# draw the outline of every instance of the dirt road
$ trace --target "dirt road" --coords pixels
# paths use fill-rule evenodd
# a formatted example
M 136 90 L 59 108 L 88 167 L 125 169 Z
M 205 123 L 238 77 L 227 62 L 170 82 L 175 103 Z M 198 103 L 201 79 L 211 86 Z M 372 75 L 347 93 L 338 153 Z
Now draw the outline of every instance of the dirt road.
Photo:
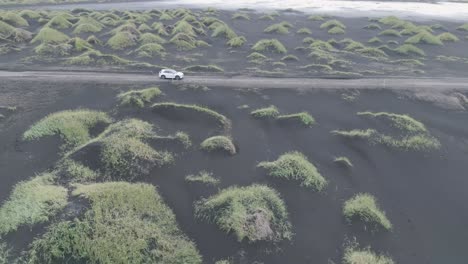
M 281 88 L 304 89 L 381 89 L 398 90 L 420 92 L 439 92 L 446 93 L 456 91 L 463 91 L 468 90 L 468 78 L 374 78 L 352 79 L 287 78 L 273 78 L 241 76 L 232 77 L 218 76 L 209 76 L 193 75 L 187 74 L 185 79 L 178 82 L 200 84 L 211 86 L 215 86 L 241 88 Z M 35 80 L 39 81 L 74 82 L 118 83 L 144 83 L 153 82 L 157 83 L 166 82 L 170 80 L 159 80 L 156 75 L 144 74 L 110 73 L 80 72 L 70 72 L 30 71 L 19 72 L 7 71 L 0 71 L 0 83 L 9 80 Z

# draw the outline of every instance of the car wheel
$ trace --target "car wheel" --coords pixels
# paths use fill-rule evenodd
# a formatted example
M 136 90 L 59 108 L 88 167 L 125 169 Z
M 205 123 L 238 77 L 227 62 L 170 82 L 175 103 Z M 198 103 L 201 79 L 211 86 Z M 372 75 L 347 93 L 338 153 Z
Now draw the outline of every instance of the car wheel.
M 165 75 L 163 75 L 159 78 L 163 79 L 166 79 Z
M 175 76 L 175 80 L 180 80 L 181 79 L 180 76 Z

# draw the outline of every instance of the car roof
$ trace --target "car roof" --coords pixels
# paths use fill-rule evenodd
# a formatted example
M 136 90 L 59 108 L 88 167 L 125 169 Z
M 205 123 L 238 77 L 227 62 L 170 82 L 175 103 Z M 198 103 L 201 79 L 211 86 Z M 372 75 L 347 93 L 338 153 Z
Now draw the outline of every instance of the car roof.
M 167 69 L 162 69 L 163 71 L 167 70 L 172 71 L 176 71 L 174 69 L 170 69 L 166 68 Z

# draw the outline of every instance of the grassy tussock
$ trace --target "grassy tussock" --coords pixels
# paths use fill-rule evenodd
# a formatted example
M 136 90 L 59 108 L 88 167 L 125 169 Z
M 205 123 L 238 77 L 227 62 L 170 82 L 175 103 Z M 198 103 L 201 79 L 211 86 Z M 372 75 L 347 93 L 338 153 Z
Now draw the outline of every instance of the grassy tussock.
M 275 39 L 262 39 L 257 42 L 252 48 L 252 50 L 259 52 L 271 52 L 284 54 L 287 53 L 287 49 L 285 47 L 279 40 Z
M 47 222 L 50 218 L 65 207 L 67 203 L 67 190 L 62 187 L 54 185 L 54 181 L 55 175 L 49 174 L 43 174 L 30 180 L 20 182 L 16 184 L 8 200 L 0 208 L 0 235 L 6 234 L 13 231 L 16 231 L 19 226 L 26 225 L 31 226 L 35 224 Z
M 108 40 L 107 45 L 111 47 L 114 50 L 122 50 L 132 46 L 136 45 L 137 41 L 137 37 L 131 33 L 130 32 L 122 31 L 123 32 L 118 32 L 112 37 Z
M 289 28 L 293 27 L 292 26 L 289 22 L 283 21 L 283 22 L 271 25 L 267 27 L 264 31 L 266 33 L 272 33 L 285 34 L 289 33 Z
M 224 70 L 218 66 L 216 65 L 194 65 L 184 68 L 184 71 L 193 72 L 224 72 Z
M 292 121 L 297 122 L 302 125 L 305 126 L 313 126 L 311 125 L 315 124 L 315 120 L 309 113 L 305 112 L 302 112 L 298 113 L 283 115 L 279 115 L 277 118 L 278 121 Z
M 93 182 L 97 181 L 100 176 L 99 173 L 80 163 L 71 159 L 65 159 L 59 164 L 58 169 L 58 175 L 62 175 L 67 178 L 73 183 L 80 183 Z
M 44 26 L 32 40 L 31 43 L 41 42 L 44 43 L 61 43 L 65 42 L 69 40 L 69 37 L 63 33 L 51 28 Z
M 185 51 L 194 49 L 198 47 L 205 46 L 210 46 L 205 42 L 200 40 L 196 40 L 195 38 L 190 35 L 183 33 L 179 33 L 175 35 L 168 42 L 176 46 L 178 50 L 182 50 Z
M 380 255 L 373 252 L 370 248 L 366 248 L 362 249 L 358 248 L 358 245 L 351 245 L 353 246 L 348 246 L 345 250 L 343 258 L 343 264 L 396 264 L 390 257 L 384 255 Z
M 0 264 L 6 264 L 11 263 L 10 261 L 11 249 L 9 248 L 8 247 L 6 243 L 2 242 L 0 242 Z
M 90 203 L 90 207 L 80 219 L 59 222 L 49 227 L 46 233 L 34 241 L 28 253 L 30 263 L 34 264 L 75 262 L 100 263 L 173 263 L 202 264 L 202 259 L 194 243 L 188 239 L 178 227 L 174 213 L 163 201 L 153 186 L 148 184 L 133 184 L 122 182 L 111 182 L 86 185 L 78 185 L 71 195 L 87 199 Z
M 20 15 L 14 12 L 6 12 L 0 15 L 0 19 L 14 26 L 21 27 L 28 27 L 29 25 L 28 21 L 25 19 Z
M 346 26 L 341 22 L 335 19 L 331 19 L 333 20 L 329 20 L 320 25 L 320 28 L 323 29 L 330 29 L 336 27 L 343 29 L 346 29 Z
M 378 44 L 382 43 L 382 40 L 381 39 L 377 37 L 374 37 L 368 40 L 369 45 L 370 44 Z
M 405 43 L 410 44 L 422 44 L 439 45 L 443 45 L 443 43 L 438 37 L 433 35 L 432 33 L 425 31 L 423 32 L 421 32 L 409 38 L 405 41 Z
M 279 114 L 278 108 L 273 105 L 271 105 L 271 106 L 254 110 L 250 113 L 253 117 L 258 118 L 262 118 L 260 119 L 267 118 L 272 119 L 276 118 Z
M 106 113 L 102 112 L 84 109 L 78 110 L 69 110 L 53 113 L 40 120 L 30 127 L 23 135 L 23 139 L 28 141 L 33 140 L 37 140 L 43 137 L 57 135 L 59 135 L 65 143 L 66 148 L 74 147 L 84 143 L 91 139 L 90 130 L 98 124 L 109 124 L 112 120 Z
M 335 157 L 333 161 L 338 164 L 345 167 L 349 168 L 353 167 L 353 165 L 349 158 L 342 156 L 338 157 Z
M 312 33 L 313 32 L 309 29 L 304 27 L 302 28 L 299 29 L 299 31 L 298 29 L 296 33 L 298 34 L 307 35 L 311 35 Z
M 386 36 L 401 37 L 401 36 L 400 32 L 394 29 L 388 29 L 386 30 L 385 30 L 379 33 L 380 36 Z
M 145 33 L 141 34 L 138 41 L 143 45 L 153 43 L 161 44 L 165 44 L 167 41 L 163 38 L 158 35 L 151 33 L 147 32 L 149 33 Z
M 378 118 L 390 121 L 390 124 L 401 130 L 413 133 L 424 133 L 428 132 L 424 124 L 407 115 L 405 115 L 383 112 L 358 112 L 357 115 L 360 116 L 367 116 L 373 118 Z
M 214 136 L 204 140 L 200 145 L 201 149 L 208 152 L 212 152 L 223 151 L 231 155 L 235 155 L 236 153 L 236 148 L 232 141 L 229 137 L 223 136 Z
M 210 172 L 205 171 L 201 171 L 194 175 L 189 175 L 185 177 L 185 181 L 191 183 L 200 183 L 214 186 L 219 184 L 220 182 L 221 181 L 217 178 L 213 177 L 213 174 Z
M 54 17 L 45 25 L 47 26 L 59 29 L 67 29 L 73 26 L 73 24 L 68 20 L 66 16 L 62 15 L 58 15 Z
M 381 26 L 375 23 L 371 23 L 371 24 L 365 26 L 364 29 L 375 30 L 380 30 L 382 29 Z
M 317 191 L 323 190 L 327 184 L 327 180 L 320 174 L 315 166 L 307 160 L 306 156 L 299 152 L 289 152 L 280 156 L 276 161 L 268 162 L 261 162 L 256 166 L 267 170 L 269 176 L 283 179 L 287 180 L 291 180 L 300 182 L 300 185 L 306 187 L 311 188 Z
M 344 138 L 355 139 L 369 139 L 374 135 L 378 132 L 377 131 L 373 129 L 359 130 L 361 129 L 355 129 L 347 131 L 343 130 L 333 130 L 331 133 L 334 135 L 340 136 Z
M 74 34 L 76 35 L 86 33 L 96 33 L 101 31 L 103 29 L 99 27 L 89 23 L 82 23 L 84 24 L 79 24 L 73 31 Z
M 162 94 L 161 90 L 157 87 L 152 87 L 148 88 L 139 90 L 132 90 L 125 92 L 121 93 L 117 96 L 120 105 L 128 106 L 143 107 L 144 107 L 145 103 L 149 103 L 152 99 L 161 95 Z
M 445 42 L 458 42 L 460 40 L 457 36 L 453 34 L 448 32 L 445 32 L 440 34 L 436 37 L 438 37 L 440 41 Z
M 165 102 L 167 103 L 157 103 L 152 105 L 152 108 L 157 111 L 158 110 L 170 109 L 177 110 L 184 110 L 191 111 L 203 114 L 213 118 L 218 121 L 221 126 L 225 128 L 225 129 L 230 128 L 230 120 L 225 116 L 217 112 L 206 107 L 196 105 L 184 104 L 180 104 L 169 102 Z
M 238 13 L 240 12 L 236 13 L 232 15 L 232 19 L 237 20 L 250 20 L 250 16 L 248 14 L 244 13 Z
M 244 45 L 246 41 L 246 38 L 243 36 L 238 36 L 233 38 L 229 40 L 228 40 L 226 44 L 231 47 L 235 48 L 236 47 L 240 47 Z
M 408 56 L 409 55 L 424 56 L 426 55 L 424 51 L 414 45 L 410 44 L 404 44 L 393 50 L 399 54 Z
M 364 222 L 364 223 L 383 228 L 386 230 L 392 230 L 392 225 L 388 219 L 385 214 L 379 207 L 374 196 L 364 193 L 360 193 L 351 198 L 344 203 L 343 212 L 344 216 L 350 221 L 356 218 Z
M 222 230 L 227 233 L 233 233 L 236 237 L 238 241 L 246 240 L 250 242 L 263 241 L 273 241 L 290 240 L 292 236 L 291 229 L 291 224 L 289 223 L 287 210 L 284 202 L 276 191 L 264 185 L 252 185 L 245 187 L 232 187 L 222 190 L 217 194 L 205 199 L 196 202 L 195 207 L 195 213 L 196 217 L 208 222 L 215 223 Z
M 337 26 L 330 28 L 328 31 L 329 34 L 336 35 L 344 34 L 345 32 L 346 31 L 342 28 Z
M 163 23 L 159 22 L 154 22 L 151 26 L 156 32 L 159 35 L 164 36 L 168 36 L 169 34 L 166 29 Z
M 166 53 L 165 54 L 165 49 L 161 44 L 155 43 L 148 43 L 142 45 L 137 49 L 134 51 L 136 52 L 138 57 L 150 58 L 161 57 L 165 57 Z
M 299 61 L 299 58 L 297 56 L 290 54 L 291 55 L 287 55 L 281 58 L 281 61 Z
M 462 31 L 468 31 L 468 23 L 464 23 L 466 24 L 460 25 L 458 28 L 457 26 L 457 30 Z
M 7 23 L 0 21 L 0 34 L 2 34 L 4 36 L 8 36 L 12 34 L 15 30 L 16 28 Z
M 308 20 L 315 21 L 324 21 L 325 19 L 325 17 L 320 15 L 312 15 L 308 17 Z
M 181 33 L 194 37 L 197 35 L 194 30 L 192 25 L 186 21 L 184 20 L 179 20 L 175 25 L 172 31 L 173 36 L 174 35 L 178 33 Z

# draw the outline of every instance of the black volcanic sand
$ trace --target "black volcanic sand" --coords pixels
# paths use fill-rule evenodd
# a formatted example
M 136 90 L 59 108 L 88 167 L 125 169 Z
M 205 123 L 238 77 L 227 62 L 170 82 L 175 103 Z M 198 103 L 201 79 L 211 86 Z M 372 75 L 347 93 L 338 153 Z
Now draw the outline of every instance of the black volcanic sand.
M 311 51 L 299 51 L 294 48 L 309 45 L 301 43 L 306 36 L 325 41 L 333 39 L 339 41 L 346 38 L 350 38 L 370 47 L 376 47 L 386 44 L 391 48 L 395 48 L 399 45 L 388 44 L 387 41 L 396 40 L 401 46 L 409 36 L 396 37 L 378 36 L 380 32 L 391 27 L 380 24 L 383 30 L 368 30 L 363 28 L 371 23 L 366 17 L 356 18 L 335 17 L 329 16 L 323 21 L 312 21 L 307 19 L 309 15 L 299 12 L 292 12 L 280 11 L 274 21 L 259 19 L 264 13 L 249 11 L 241 11 L 250 15 L 250 20 L 234 20 L 230 17 L 236 12 L 219 10 L 215 17 L 225 22 L 240 36 L 245 36 L 247 41 L 241 48 L 229 48 L 226 44 L 227 39 L 220 37 L 211 37 L 212 31 L 205 27 L 206 35 L 199 35 L 196 39 L 206 41 L 211 47 L 201 47 L 187 51 L 178 50 L 173 44 L 167 43 L 163 45 L 167 53 L 165 58 L 156 57 L 152 58 L 138 58 L 135 51 L 140 44 L 120 51 L 113 50 L 105 44 L 112 35 L 108 32 L 114 28 L 108 26 L 98 33 L 84 33 L 77 35 L 85 40 L 92 35 L 96 36 L 104 43 L 103 47 L 96 44 L 93 48 L 103 53 L 117 55 L 122 58 L 136 62 L 144 62 L 154 65 L 153 67 L 106 65 L 65 65 L 65 59 L 85 53 L 74 51 L 68 56 L 60 57 L 33 58 L 31 63 L 31 56 L 35 57 L 34 48 L 40 44 L 19 44 L 21 51 L 8 53 L 0 56 L 0 69 L 43 69 L 43 65 L 57 70 L 66 69 L 93 69 L 118 71 L 120 70 L 157 71 L 162 67 L 169 67 L 180 69 L 193 65 L 218 65 L 228 74 L 261 75 L 268 75 L 272 71 L 278 70 L 280 74 L 292 76 L 340 76 L 339 74 L 320 71 L 301 70 L 302 66 L 313 64 L 325 64 L 307 56 Z M 348 68 L 333 67 L 333 71 L 358 73 L 367 76 L 465 76 L 468 69 L 468 61 L 466 49 L 468 33 L 456 29 L 462 22 L 439 21 L 435 20 L 416 21 L 406 20 L 413 22 L 417 25 L 429 25 L 442 24 L 447 30 L 439 29 L 434 30 L 434 36 L 447 31 L 454 34 L 461 40 L 454 43 L 447 42 L 444 46 L 438 46 L 423 44 L 416 45 L 425 51 L 427 57 L 409 56 L 398 55 L 394 52 L 387 52 L 391 61 L 402 59 L 420 59 L 425 66 L 406 66 L 399 63 L 392 63 L 372 60 L 361 56 L 355 53 L 340 53 L 339 58 L 352 62 Z M 252 52 L 251 48 L 259 40 L 276 38 L 282 42 L 290 54 L 297 56 L 299 61 L 287 61 L 285 67 L 272 65 L 273 61 L 278 63 L 285 54 L 263 53 L 272 60 L 262 65 L 251 64 L 246 57 Z M 320 24 L 331 19 L 337 19 L 347 27 L 344 35 L 330 35 L 326 29 L 320 29 Z M 283 21 L 290 22 L 293 26 L 288 34 L 264 33 L 264 29 L 271 25 Z M 44 26 L 35 20 L 28 19 L 30 26 L 25 29 L 36 34 Z M 463 62 L 444 62 L 436 60 L 439 55 L 460 57 Z M 368 40 L 377 35 L 383 42 L 382 44 L 367 44 Z M 311 35 L 296 34 L 296 30 L 305 27 L 312 31 Z M 74 28 L 58 29 L 72 38 Z M 214 15 L 203 13 L 203 10 L 193 9 L 192 12 L 200 14 L 199 18 Z M 180 18 L 167 21 L 159 21 L 168 26 L 174 25 Z M 159 19 L 154 17 L 145 23 L 149 26 Z M 125 15 L 119 11 L 113 11 L 121 17 Z M 173 35 L 164 38 L 168 41 Z
M 209 92 L 181 91 L 169 83 L 160 86 L 165 95 L 157 100 L 205 105 L 225 115 L 232 120 L 232 136 L 239 152 L 236 156 L 209 155 L 197 149 L 200 142 L 207 137 L 220 132 L 215 125 L 194 120 L 172 119 L 170 115 L 163 116 L 148 109 L 138 110 L 124 110 L 116 108 L 115 96 L 118 92 L 136 87 L 116 85 L 37 83 L 32 80 L 0 84 L 0 91 L 8 100 L 1 99 L 0 104 L 10 103 L 19 106 L 19 110 L 0 124 L 0 200 L 4 201 L 15 183 L 24 180 L 53 166 L 58 157 L 59 143 L 57 138 L 44 139 L 37 142 L 21 142 L 20 136 L 31 124 L 48 114 L 60 110 L 82 108 L 97 109 L 110 112 L 117 119 L 136 117 L 150 122 L 158 127 L 161 134 L 171 133 L 179 130 L 188 131 L 195 145 L 190 149 L 179 153 L 173 165 L 152 170 L 149 176 L 139 180 L 154 184 L 173 210 L 182 229 L 197 244 L 206 264 L 219 259 L 236 256 L 246 263 L 257 261 L 268 263 L 326 263 L 329 259 L 339 263 L 342 255 L 344 240 L 355 237 L 362 246 L 371 245 L 375 250 L 389 253 L 397 263 L 463 263 L 468 257 L 465 247 L 468 231 L 465 227 L 468 220 L 466 162 L 468 155 L 468 113 L 443 110 L 432 105 L 414 101 L 390 92 L 363 91 L 355 102 L 344 102 L 339 91 L 298 92 L 293 90 L 241 90 L 211 87 Z M 234 237 L 219 231 L 215 225 L 199 222 L 193 217 L 193 201 L 217 192 L 217 188 L 185 183 L 184 176 L 208 169 L 221 179 L 220 188 L 236 185 L 242 186 L 258 183 L 268 184 L 278 190 L 286 202 L 295 235 L 291 241 L 273 245 L 238 243 Z M 355 116 L 355 112 L 368 110 L 406 113 L 423 122 L 442 145 L 441 149 L 430 153 L 404 152 L 378 145 L 371 146 L 364 142 L 348 142 L 330 134 L 330 130 L 372 127 L 371 121 Z M 272 180 L 266 176 L 264 171 L 255 168 L 258 161 L 273 160 L 286 151 L 302 151 L 330 183 L 321 194 L 292 183 Z M 358 192 L 368 192 L 376 196 L 394 227 L 392 232 L 364 231 L 359 224 L 349 225 L 344 219 L 341 212 L 343 202 Z M 274 122 L 266 123 L 249 117 L 249 110 L 275 104 L 283 114 L 306 110 L 316 118 L 317 124 L 310 128 L 284 126 Z M 31 228 L 21 228 L 19 232 L 7 236 L 8 243 L 18 252 L 45 229 L 40 225 Z M 334 156 L 348 156 L 355 166 L 349 171 L 333 163 Z M 244 104 L 250 105 L 250 109 L 237 109 Z M 170 144 L 155 147 L 172 149 Z

